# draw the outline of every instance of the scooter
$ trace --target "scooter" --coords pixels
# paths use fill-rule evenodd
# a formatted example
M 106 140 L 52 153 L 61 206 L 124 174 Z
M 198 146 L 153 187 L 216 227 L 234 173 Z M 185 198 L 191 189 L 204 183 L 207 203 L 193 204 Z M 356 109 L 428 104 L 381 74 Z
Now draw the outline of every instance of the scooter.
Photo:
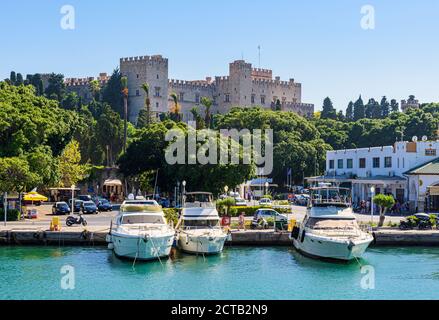
M 259 218 L 258 220 L 254 219 L 252 221 L 250 227 L 250 229 L 255 230 L 268 229 L 268 222 L 263 218 Z
M 80 213 L 79 218 L 74 218 L 76 217 L 72 216 L 67 217 L 66 221 L 66 225 L 69 227 L 75 224 L 82 224 L 83 226 L 87 226 L 87 222 L 84 217 L 83 219 L 82 213 L 81 215 Z

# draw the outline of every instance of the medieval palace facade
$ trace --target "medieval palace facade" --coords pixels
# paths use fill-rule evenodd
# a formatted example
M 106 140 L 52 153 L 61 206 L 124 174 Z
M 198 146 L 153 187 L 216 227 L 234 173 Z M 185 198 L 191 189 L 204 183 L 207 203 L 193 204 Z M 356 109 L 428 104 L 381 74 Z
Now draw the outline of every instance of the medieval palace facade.
M 140 110 L 144 107 L 145 96 L 141 87 L 143 83 L 148 83 L 150 88 L 150 97 L 152 110 L 158 118 L 161 113 L 166 113 L 170 110 L 171 102 L 170 96 L 173 92 L 177 95 L 184 120 L 191 120 L 190 110 L 199 105 L 201 110 L 200 102 L 202 97 L 209 97 L 213 102 L 212 113 L 224 113 L 234 106 L 248 107 L 257 106 L 295 112 L 303 116 L 310 117 L 314 111 L 314 105 L 302 103 L 301 98 L 301 84 L 292 79 L 288 81 L 281 81 L 279 77 L 273 78 L 272 70 L 253 68 L 251 64 L 239 59 L 229 64 L 229 76 L 207 77 L 203 80 L 175 80 L 169 78 L 168 60 L 159 55 L 145 56 L 125 58 L 120 58 L 120 73 L 128 78 L 129 100 L 129 120 L 135 122 Z M 83 98 L 87 98 L 87 84 L 92 78 L 84 79 L 65 79 L 68 90 L 78 92 Z M 103 83 L 109 77 L 102 73 L 98 79 Z

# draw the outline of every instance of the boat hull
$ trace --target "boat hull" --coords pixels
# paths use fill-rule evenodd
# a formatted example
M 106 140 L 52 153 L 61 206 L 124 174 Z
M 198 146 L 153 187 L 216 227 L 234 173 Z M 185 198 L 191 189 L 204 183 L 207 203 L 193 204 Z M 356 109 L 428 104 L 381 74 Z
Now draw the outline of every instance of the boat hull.
M 294 246 L 297 250 L 306 255 L 315 258 L 320 258 L 338 260 L 349 261 L 357 258 L 361 258 L 368 247 L 373 240 L 372 236 L 367 236 L 360 239 L 336 239 L 328 237 L 318 236 L 311 234 L 305 234 L 304 239 L 293 239 Z
M 214 236 L 197 236 L 184 233 L 180 233 L 177 243 L 178 248 L 183 251 L 188 253 L 197 254 L 217 254 L 223 251 L 224 245 L 228 235 Z
M 113 249 L 116 255 L 120 257 L 139 260 L 154 260 L 160 258 L 169 256 L 172 248 L 174 238 L 173 234 L 157 236 L 128 236 L 115 233 L 111 235 L 111 241 Z

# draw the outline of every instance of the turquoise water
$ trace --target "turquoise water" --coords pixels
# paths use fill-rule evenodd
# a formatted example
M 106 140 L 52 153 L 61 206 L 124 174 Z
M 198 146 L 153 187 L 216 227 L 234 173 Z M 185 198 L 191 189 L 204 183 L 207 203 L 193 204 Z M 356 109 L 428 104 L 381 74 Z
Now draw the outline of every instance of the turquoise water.
M 306 258 L 296 252 L 292 248 L 280 247 L 253 248 L 245 247 L 226 248 L 220 256 L 200 257 L 176 253 L 174 259 L 164 261 L 162 266 L 159 262 L 138 263 L 133 267 L 132 262 L 120 260 L 109 251 L 103 248 L 63 247 L 59 248 L 41 247 L 0 247 L 0 299 L 439 299 L 439 248 L 377 248 L 369 249 L 360 264 L 373 266 L 375 270 L 375 289 L 362 289 L 361 282 L 364 276 L 358 263 L 343 264 L 326 262 Z M 75 290 L 61 290 L 61 267 L 68 264 L 75 268 Z

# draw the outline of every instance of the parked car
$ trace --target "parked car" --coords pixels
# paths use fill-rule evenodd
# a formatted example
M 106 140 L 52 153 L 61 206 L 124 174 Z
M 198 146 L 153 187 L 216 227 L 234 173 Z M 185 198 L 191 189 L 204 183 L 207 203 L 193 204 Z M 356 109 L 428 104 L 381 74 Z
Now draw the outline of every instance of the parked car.
M 111 203 L 106 199 L 99 199 L 97 205 L 98 211 L 103 212 L 109 212 L 113 210 L 113 207 Z
M 259 201 L 259 205 L 267 206 L 271 206 L 272 204 L 272 200 L 268 198 L 261 198 Z
M 74 206 L 73 204 L 74 208 L 73 209 L 74 213 L 78 213 L 81 212 L 82 204 L 84 201 L 76 199 L 74 199 Z M 72 209 L 72 199 L 69 199 L 69 205 L 71 211 Z
M 306 194 L 300 194 L 295 196 L 295 201 L 294 201 L 296 205 L 305 206 L 307 205 L 310 198 L 310 196 Z
M 431 216 L 435 216 L 436 222 L 436 226 L 438 226 L 439 218 L 437 215 L 431 215 L 423 213 L 418 213 L 416 214 L 408 217 L 404 220 L 401 220 L 399 227 L 402 230 L 409 230 L 417 228 L 417 229 L 422 230 L 426 230 L 431 229 L 433 228 L 433 224 L 431 220 Z
M 66 202 L 57 202 L 53 205 L 52 210 L 52 214 L 55 215 L 68 215 L 71 211 L 71 210 L 69 206 Z
M 92 201 L 92 197 L 89 195 L 79 195 L 78 198 L 79 200 L 86 201 Z
M 286 222 L 289 220 L 288 219 L 285 215 L 281 214 L 275 210 L 273 209 L 257 209 L 254 215 L 254 219 L 265 218 L 263 219 L 274 218 L 276 222 L 283 221 L 281 222 Z
M 93 201 L 84 201 L 81 206 L 81 210 L 83 214 L 96 214 L 98 213 L 98 209 L 96 205 Z
M 235 200 L 235 205 L 238 206 L 247 206 L 247 204 L 246 200 L 239 197 L 236 197 Z

